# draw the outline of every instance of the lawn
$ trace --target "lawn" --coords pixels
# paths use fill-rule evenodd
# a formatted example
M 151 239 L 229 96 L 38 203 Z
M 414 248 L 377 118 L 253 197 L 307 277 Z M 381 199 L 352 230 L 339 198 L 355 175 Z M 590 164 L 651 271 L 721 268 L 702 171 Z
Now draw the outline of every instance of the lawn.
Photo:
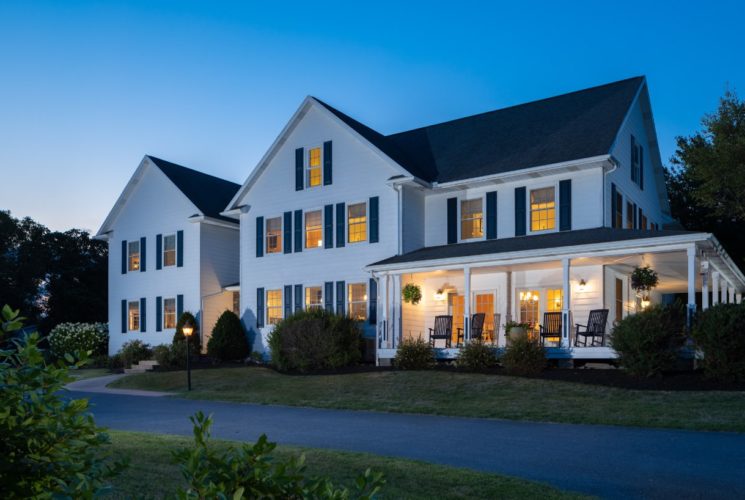
M 342 409 L 369 410 L 554 422 L 598 424 L 745 432 L 745 392 L 703 391 L 640 391 L 560 381 L 521 378 L 490 374 L 475 374 L 441 371 L 386 371 L 333 375 L 283 375 L 269 369 L 256 367 L 237 367 L 196 370 L 192 372 L 193 392 L 185 393 L 186 374 L 182 371 L 138 374 L 113 382 L 112 387 L 167 391 L 189 398 Z
M 112 374 L 110 370 L 105 368 L 83 368 L 85 369 L 71 370 L 69 372 L 72 377 L 77 380 L 81 380 L 98 377 L 104 376 Z
M 382 492 L 384 498 L 406 498 L 410 499 L 449 498 L 561 499 L 584 498 L 579 495 L 566 493 L 545 485 L 514 478 L 409 460 L 389 458 L 366 454 L 280 446 L 274 452 L 278 457 L 305 454 L 308 474 L 315 476 L 322 475 L 331 477 L 335 482 L 350 485 L 354 478 L 368 468 L 384 474 L 386 482 Z M 193 441 L 185 437 L 141 433 L 110 431 L 115 455 L 130 458 L 130 466 L 124 473 L 113 481 L 114 498 L 152 497 L 161 498 L 173 493 L 176 487 L 185 485 L 178 466 L 171 463 L 171 452 L 190 445 Z M 228 442 L 214 440 L 215 446 L 227 446 Z

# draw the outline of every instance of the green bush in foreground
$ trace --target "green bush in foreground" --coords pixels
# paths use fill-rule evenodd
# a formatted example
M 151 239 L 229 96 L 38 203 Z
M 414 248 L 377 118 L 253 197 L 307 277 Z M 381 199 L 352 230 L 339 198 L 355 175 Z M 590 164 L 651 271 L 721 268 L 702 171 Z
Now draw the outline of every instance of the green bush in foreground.
M 108 347 L 108 325 L 104 323 L 61 323 L 52 329 L 48 337 L 48 341 L 52 352 L 56 357 L 61 358 L 67 353 L 72 353 L 77 351 L 84 352 L 90 351 L 93 356 L 105 354 Z
M 535 376 L 540 374 L 546 365 L 546 359 L 544 350 L 538 341 L 530 338 L 528 334 L 512 335 L 510 340 L 501 359 L 501 362 L 506 372 L 514 375 L 527 376 Z
M 465 345 L 460 351 L 456 364 L 458 367 L 471 372 L 480 372 L 487 371 L 497 366 L 498 362 L 495 348 L 485 344 L 480 340 L 472 340 Z
M 250 353 L 250 349 L 247 338 L 240 320 L 236 314 L 226 309 L 218 319 L 213 329 L 209 340 L 207 344 L 207 355 L 219 361 L 244 360 Z
M 708 377 L 724 381 L 745 381 L 745 304 L 718 304 L 700 313 L 692 330 L 692 334 L 697 346 L 703 351 L 704 356 L 701 362 L 705 373 Z
M 394 366 L 403 370 L 425 370 L 433 367 L 435 362 L 435 352 L 429 343 L 419 338 L 409 338 L 403 340 L 399 345 L 393 361 Z

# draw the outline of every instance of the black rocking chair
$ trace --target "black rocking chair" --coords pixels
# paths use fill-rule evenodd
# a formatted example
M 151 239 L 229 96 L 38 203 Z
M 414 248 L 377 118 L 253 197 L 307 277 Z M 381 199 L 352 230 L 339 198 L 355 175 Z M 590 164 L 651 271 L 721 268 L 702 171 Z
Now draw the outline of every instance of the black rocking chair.
M 436 340 L 445 340 L 445 344 L 446 348 L 451 348 L 452 328 L 453 317 L 449 315 L 435 316 L 434 328 L 429 328 L 429 334 L 430 346 L 435 347 Z
M 544 315 L 543 325 L 540 325 L 539 332 L 541 344 L 544 345 L 547 338 L 556 339 L 560 339 L 562 334 L 562 312 L 546 312 Z
M 590 310 L 587 325 L 576 324 L 575 338 L 574 347 L 587 347 L 588 336 L 591 340 L 590 346 L 604 346 L 604 337 L 609 309 Z M 580 337 L 584 338 L 580 346 Z M 599 337 L 599 341 L 595 340 Z
M 482 340 L 483 329 L 485 320 L 485 313 L 474 313 L 472 317 L 470 325 L 470 340 Z M 460 346 L 464 339 L 463 331 L 462 327 L 457 329 L 458 339 L 458 343 Z

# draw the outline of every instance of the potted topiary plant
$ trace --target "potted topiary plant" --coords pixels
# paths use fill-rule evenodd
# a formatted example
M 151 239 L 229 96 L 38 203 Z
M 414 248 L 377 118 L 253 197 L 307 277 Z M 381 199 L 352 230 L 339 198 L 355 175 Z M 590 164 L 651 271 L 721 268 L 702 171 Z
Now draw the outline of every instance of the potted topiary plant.
M 649 292 L 658 285 L 659 281 L 658 273 L 647 265 L 643 267 L 636 267 L 631 275 L 631 286 L 644 301 L 649 302 Z
M 417 284 L 410 283 L 405 285 L 402 291 L 404 301 L 411 304 L 415 305 L 419 303 L 422 297 L 421 289 Z
M 505 337 L 508 343 L 510 343 L 512 339 L 522 335 L 526 335 L 530 327 L 530 324 L 525 322 L 508 321 L 505 325 Z

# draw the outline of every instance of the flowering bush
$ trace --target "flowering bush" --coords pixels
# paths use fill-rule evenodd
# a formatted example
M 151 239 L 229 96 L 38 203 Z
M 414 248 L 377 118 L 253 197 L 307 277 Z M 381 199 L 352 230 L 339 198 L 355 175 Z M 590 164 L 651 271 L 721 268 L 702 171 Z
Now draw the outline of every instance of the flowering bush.
M 91 351 L 91 355 L 94 356 L 101 354 L 106 354 L 108 346 L 108 325 L 105 323 L 62 323 L 53 328 L 49 335 L 48 340 L 51 350 L 56 357 L 61 358 L 68 353 Z

